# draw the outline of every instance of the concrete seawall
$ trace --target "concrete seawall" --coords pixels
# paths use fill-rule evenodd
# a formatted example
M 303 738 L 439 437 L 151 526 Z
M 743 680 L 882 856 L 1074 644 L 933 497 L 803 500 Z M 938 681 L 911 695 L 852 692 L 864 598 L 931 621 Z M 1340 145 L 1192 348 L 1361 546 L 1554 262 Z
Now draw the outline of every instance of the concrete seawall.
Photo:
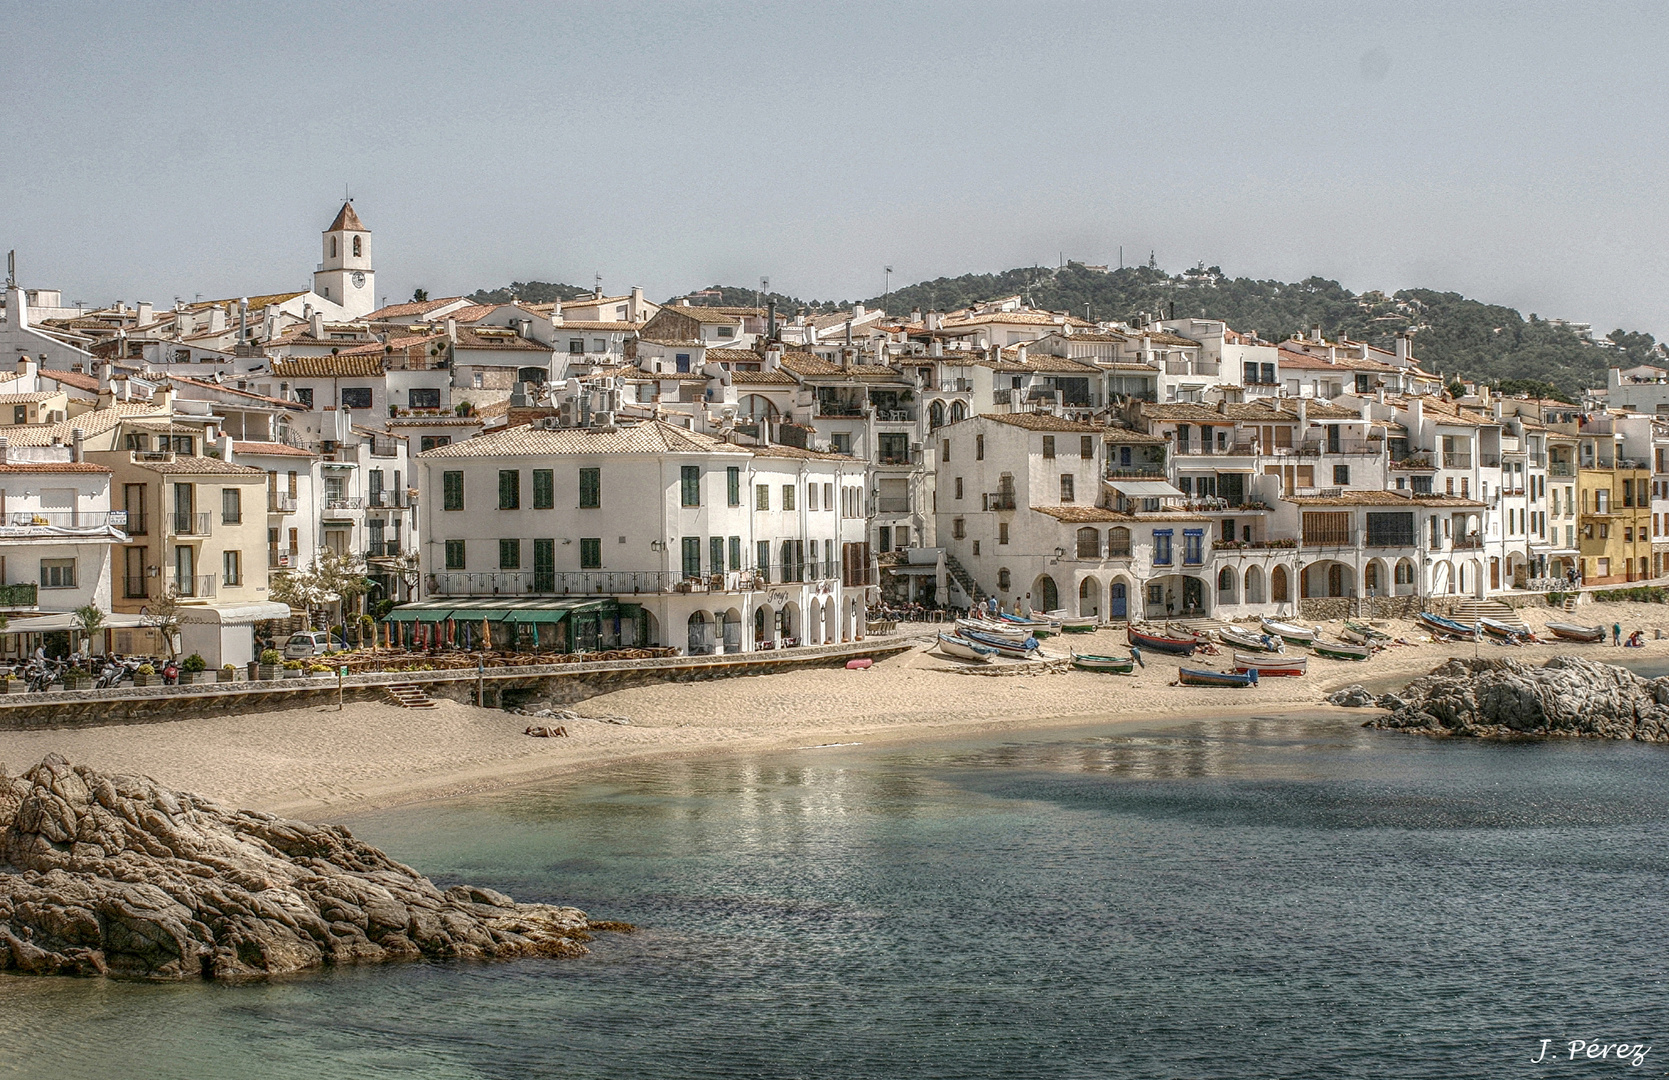
M 536 665 L 460 670 L 397 672 L 351 675 L 341 680 L 340 693 L 344 701 L 387 700 L 386 686 L 415 684 L 432 696 L 494 707 L 536 700 L 567 704 L 634 686 L 765 674 L 807 667 L 839 666 L 857 657 L 883 658 L 909 650 L 911 643 L 900 638 L 724 656 L 680 657 L 555 665 Z M 337 676 L 178 686 L 0 695 L 0 730 L 76 727 L 173 721 L 206 714 L 242 714 L 334 704 L 339 693 Z

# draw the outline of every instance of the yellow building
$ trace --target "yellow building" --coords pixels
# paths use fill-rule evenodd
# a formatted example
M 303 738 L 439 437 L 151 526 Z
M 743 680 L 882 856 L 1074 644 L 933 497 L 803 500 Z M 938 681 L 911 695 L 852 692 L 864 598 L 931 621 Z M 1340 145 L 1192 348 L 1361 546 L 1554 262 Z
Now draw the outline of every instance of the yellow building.
M 1582 465 L 1578 471 L 1579 522 L 1578 545 L 1583 584 L 1607 584 L 1649 580 L 1652 576 L 1651 470 L 1645 463 L 1598 455 L 1590 459 L 1584 444 Z M 1603 467 L 1608 459 L 1612 467 Z

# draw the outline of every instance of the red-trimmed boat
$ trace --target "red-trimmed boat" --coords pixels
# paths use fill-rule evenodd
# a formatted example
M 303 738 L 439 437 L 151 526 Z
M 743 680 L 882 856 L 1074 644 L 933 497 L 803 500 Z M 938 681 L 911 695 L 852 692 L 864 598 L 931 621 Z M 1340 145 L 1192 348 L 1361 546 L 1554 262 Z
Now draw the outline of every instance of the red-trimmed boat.
M 1135 647 L 1176 655 L 1191 656 L 1200 643 L 1192 638 L 1185 639 L 1152 632 L 1141 631 L 1130 625 L 1127 629 L 1127 637 L 1129 644 Z

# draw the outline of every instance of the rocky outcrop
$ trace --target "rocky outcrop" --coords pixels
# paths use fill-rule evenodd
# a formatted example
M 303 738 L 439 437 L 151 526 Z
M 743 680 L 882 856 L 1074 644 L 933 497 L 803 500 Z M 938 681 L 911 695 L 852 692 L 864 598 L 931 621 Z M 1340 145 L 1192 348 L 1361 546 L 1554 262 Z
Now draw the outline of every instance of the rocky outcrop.
M 517 902 L 489 889 L 458 886 L 442 891 L 425 878 L 337 826 L 316 825 L 246 810 L 229 810 L 198 796 L 167 790 L 145 777 L 103 774 L 51 755 L 19 778 L 8 778 L 0 764 L 0 927 L 0 970 L 39 974 L 101 975 L 157 979 L 238 979 L 299 971 L 326 965 L 414 958 L 554 957 L 584 953 L 589 929 L 618 929 L 621 924 L 590 924 L 578 909 Z
M 1329 704 L 1346 707 L 1365 707 L 1375 703 L 1375 697 L 1360 684 L 1354 684 L 1335 692 L 1326 699 Z
M 1577 657 L 1560 656 L 1539 667 L 1509 659 L 1452 659 L 1411 683 L 1400 693 L 1383 695 L 1378 702 L 1389 714 L 1367 722 L 1371 726 L 1444 734 L 1487 737 L 1572 736 L 1669 742 L 1669 678 L 1645 680 L 1626 669 Z

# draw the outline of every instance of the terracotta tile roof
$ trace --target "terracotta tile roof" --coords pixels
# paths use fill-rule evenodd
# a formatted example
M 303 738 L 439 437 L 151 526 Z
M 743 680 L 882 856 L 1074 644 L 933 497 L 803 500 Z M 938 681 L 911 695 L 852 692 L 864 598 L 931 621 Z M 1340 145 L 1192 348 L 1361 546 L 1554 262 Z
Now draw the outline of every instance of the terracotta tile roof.
M 352 344 L 352 348 L 342 348 L 334 355 L 347 357 L 368 356 L 384 356 L 409 347 L 438 339 L 442 336 L 437 332 L 391 337 L 385 342 L 375 340 Z
M 963 317 L 954 314 L 946 316 L 940 326 L 946 330 L 994 324 L 1039 325 L 1061 326 L 1070 325 L 1074 327 L 1092 328 L 1093 324 L 1076 317 L 1045 312 L 1024 312 L 1015 311 L 990 313 Z
M 781 444 L 773 444 L 766 446 L 746 446 L 741 448 L 758 457 L 768 457 L 819 460 L 844 461 L 853 462 L 859 460 L 849 455 L 817 451 Z
M 363 225 L 350 201 L 345 201 L 340 211 L 326 232 L 346 230 L 350 231 L 369 232 Z
M 890 367 L 874 365 L 855 365 L 843 368 L 838 364 L 804 351 L 785 351 L 781 360 L 782 367 L 803 378 L 814 378 L 824 380 L 835 378 L 851 382 L 904 382 L 900 372 Z
M 1402 369 L 1376 361 L 1356 358 L 1340 357 L 1334 362 L 1325 358 L 1281 348 L 1278 357 L 1280 369 L 1359 371 L 1395 373 Z
M 1011 413 L 1005 414 L 981 413 L 978 418 L 1034 431 L 1067 432 L 1090 434 L 1103 434 L 1106 429 L 1102 427 L 1043 413 Z
M 734 453 L 748 453 L 747 449 L 659 421 L 646 421 L 613 429 L 587 428 L 549 429 L 527 425 L 518 426 L 422 452 L 419 457 L 423 459 L 588 454 Z
M 1097 374 L 1101 370 L 1089 362 L 1047 355 L 1029 355 L 1024 362 L 1007 357 L 995 363 L 984 361 L 978 365 L 989 367 L 999 373 L 1016 374 L 1025 373 L 1048 374 L 1067 374 L 1086 376 Z
M 703 347 L 704 343 L 698 340 L 643 337 L 639 341 L 647 344 L 678 348 L 698 348 Z
M 125 420 L 138 417 L 148 417 L 166 421 L 171 413 L 159 400 L 119 402 L 105 408 L 95 409 L 54 424 L 18 426 L 8 427 L 5 432 L 11 446 L 49 446 L 55 438 L 64 443 L 71 442 L 74 429 L 81 429 L 85 437 L 90 439 L 109 431 Z
M 480 426 L 484 423 L 480 416 L 470 416 L 466 417 L 434 415 L 435 416 L 407 416 L 390 418 L 386 425 L 391 429 L 397 426 L 402 427 L 459 427 Z
M 247 297 L 251 316 L 269 306 L 279 305 L 306 294 L 306 289 L 281 293 L 254 295 Z M 243 297 L 234 297 L 215 300 L 196 302 L 188 306 L 188 310 L 196 311 L 217 307 L 228 307 L 236 311 Z
M 111 473 L 111 468 L 89 462 L 44 462 L 30 463 L 26 462 L 14 463 L 0 464 L 0 474 L 63 473 Z
M 1182 347 L 1191 346 L 1199 347 L 1201 343 L 1193 339 L 1162 331 L 1142 332 L 1135 336 L 1147 338 L 1150 343 L 1170 345 Z
M 532 340 L 523 338 L 507 328 L 502 333 L 487 331 L 474 327 L 458 326 L 455 345 L 456 349 L 541 352 L 548 356 L 552 351 L 551 347 Z
M 23 393 L 8 393 L 0 394 L 0 404 L 14 404 L 37 403 L 59 397 L 59 392 L 27 392 Z
M 420 316 L 444 306 L 463 300 L 462 296 L 454 296 L 418 302 L 411 302 L 387 306 L 372 312 L 363 318 L 368 321 L 384 321 L 394 319 Z
M 1105 522 L 1129 522 L 1135 520 L 1132 515 L 1120 513 L 1112 510 L 1097 507 L 1072 505 L 1073 506 L 1032 506 L 1032 510 L 1063 522 L 1078 523 Z
M 668 314 L 682 316 L 702 324 L 740 326 L 742 321 L 740 315 L 734 313 L 737 309 L 729 309 L 692 305 L 687 307 L 674 305 L 662 308 L 655 318 Z
M 306 411 L 306 407 L 299 403 L 235 388 L 212 382 L 184 376 L 173 375 L 168 377 L 169 383 L 179 383 L 213 390 L 274 405 L 281 406 L 294 411 Z
M 382 346 L 377 344 L 375 354 L 350 356 L 332 355 L 313 357 L 298 357 L 272 363 L 271 372 L 274 377 L 282 379 L 305 378 L 374 378 L 383 376 L 385 372 L 382 360 Z
M 170 462 L 137 461 L 133 463 L 135 467 L 158 473 L 171 475 L 178 474 L 239 476 L 264 479 L 267 475 L 265 470 L 212 458 L 181 455 Z
M 96 392 L 99 387 L 98 379 L 94 376 L 74 372 L 42 370 L 40 376 L 57 382 L 64 386 L 73 387 L 77 389 Z
M 1160 436 L 1123 428 L 1110 428 L 1103 432 L 1104 441 L 1115 444 L 1146 445 L 1163 445 L 1169 441 Z
M 284 456 L 315 457 L 313 453 L 304 449 L 277 442 L 250 442 L 234 441 L 232 447 L 234 454 L 241 455 L 245 454 L 257 456 Z
M 733 370 L 730 373 L 734 385 L 777 385 L 794 386 L 799 384 L 789 373 L 780 370 Z
M 467 306 L 448 313 L 442 318 L 454 321 L 459 324 L 472 324 L 487 316 L 501 306 L 497 304 L 481 304 Z
M 1285 501 L 1304 506 L 1421 506 L 1439 508 L 1482 508 L 1485 503 L 1458 497 L 1434 494 L 1412 496 L 1390 490 L 1347 490 L 1336 496 L 1310 496 L 1290 495 L 1280 497 Z
M 566 330 L 578 330 L 600 332 L 612 332 L 627 333 L 634 332 L 643 324 L 626 321 L 578 321 L 567 320 L 554 326 L 554 332 L 560 332 Z

